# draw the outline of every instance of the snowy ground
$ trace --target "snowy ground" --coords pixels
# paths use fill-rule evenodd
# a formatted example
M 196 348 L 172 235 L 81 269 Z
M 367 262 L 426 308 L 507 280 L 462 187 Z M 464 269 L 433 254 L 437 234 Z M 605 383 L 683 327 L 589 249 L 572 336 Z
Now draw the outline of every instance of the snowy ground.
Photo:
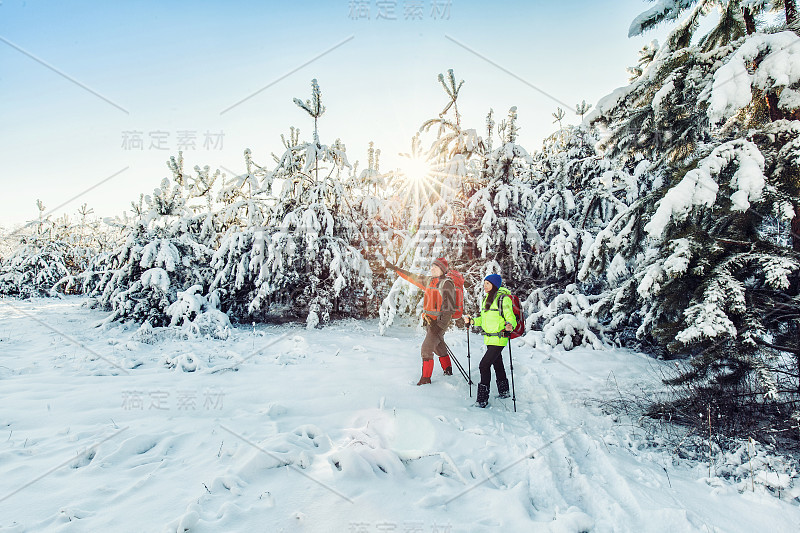
M 615 395 L 617 389 L 658 387 L 652 359 L 623 351 L 580 351 L 548 353 L 518 346 L 514 353 L 518 413 L 513 413 L 511 400 L 496 400 L 494 384 L 488 410 L 472 407 L 466 384 L 458 374 L 444 378 L 438 365 L 431 386 L 418 387 L 420 331 L 397 325 L 380 338 L 375 322 L 346 321 L 315 331 L 285 326 L 236 329 L 228 340 L 162 338 L 151 344 L 138 342 L 134 327 L 93 328 L 105 315 L 80 306 L 81 298 L 0 302 L 0 531 L 332 531 L 336 532 L 579 531 L 799 531 L 800 511 L 793 493 L 778 499 L 758 484 L 732 483 L 708 475 L 708 464 L 682 462 L 638 436 L 627 422 L 603 413 L 592 400 Z M 448 332 L 448 342 L 466 366 L 466 333 Z M 481 345 L 477 335 L 472 340 L 474 372 Z

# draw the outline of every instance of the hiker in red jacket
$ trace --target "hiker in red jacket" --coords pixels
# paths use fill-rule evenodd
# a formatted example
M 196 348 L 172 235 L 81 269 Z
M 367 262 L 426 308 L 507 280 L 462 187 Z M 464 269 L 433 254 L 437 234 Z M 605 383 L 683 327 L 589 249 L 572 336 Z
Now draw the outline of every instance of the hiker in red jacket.
M 426 324 L 427 332 L 421 347 L 422 363 L 422 376 L 416 385 L 430 384 L 434 365 L 433 358 L 435 354 L 439 356 L 439 360 L 445 375 L 452 375 L 451 361 L 443 337 L 446 330 L 449 326 L 457 305 L 457 299 L 455 286 L 452 280 L 447 277 L 449 270 L 448 262 L 443 258 L 437 258 L 432 264 L 430 276 L 417 275 L 402 269 L 386 261 L 386 267 L 396 272 L 404 279 L 415 285 L 424 291 L 423 312 L 423 318 Z

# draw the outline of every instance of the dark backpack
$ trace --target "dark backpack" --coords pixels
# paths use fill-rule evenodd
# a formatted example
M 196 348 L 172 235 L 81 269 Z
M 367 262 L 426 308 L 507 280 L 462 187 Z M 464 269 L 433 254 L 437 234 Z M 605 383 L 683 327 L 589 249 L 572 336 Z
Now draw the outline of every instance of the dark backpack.
M 503 314 L 503 298 L 506 297 L 510 298 L 517 325 L 512 331 L 505 332 L 505 337 L 512 339 L 523 336 L 525 332 L 525 323 L 523 310 L 519 298 L 515 295 L 501 295 L 500 299 L 498 303 L 498 308 L 501 318 L 507 321 Z

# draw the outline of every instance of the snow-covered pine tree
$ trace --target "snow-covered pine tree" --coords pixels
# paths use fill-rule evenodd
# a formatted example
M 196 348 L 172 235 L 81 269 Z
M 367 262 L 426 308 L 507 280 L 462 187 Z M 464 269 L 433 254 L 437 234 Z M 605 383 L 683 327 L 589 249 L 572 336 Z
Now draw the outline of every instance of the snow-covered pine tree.
M 623 172 L 616 171 L 610 161 L 601 158 L 594 148 L 598 140 L 598 132 L 588 125 L 568 125 L 546 138 L 541 151 L 535 153 L 532 176 L 535 202 L 528 218 L 529 231 L 535 234 L 537 254 L 532 258 L 530 275 L 534 282 L 525 301 L 528 330 L 526 341 L 535 346 L 557 346 L 566 349 L 582 346 L 598 347 L 603 338 L 602 328 L 591 314 L 590 302 L 593 297 L 583 293 L 596 295 L 602 291 L 604 285 L 594 280 L 590 283 L 577 283 L 576 274 L 589 246 L 602 227 L 637 194 L 632 178 Z M 576 105 L 576 116 L 586 114 L 589 106 L 583 103 Z
M 179 325 L 193 320 L 197 314 L 192 306 L 170 307 L 187 294 L 203 296 L 213 309 L 217 303 L 217 297 L 208 291 L 212 278 L 209 264 L 212 250 L 206 243 L 213 238 L 214 227 L 206 196 L 210 193 L 214 178 L 205 168 L 196 177 L 184 174 L 182 154 L 177 159 L 171 158 L 168 165 L 173 174 L 173 180 L 164 178 L 152 195 L 141 195 L 138 203 L 132 202 L 132 216 L 110 222 L 123 234 L 124 242 L 107 255 L 100 255 L 86 274 L 85 290 L 101 308 L 111 311 L 106 323 L 116 320 L 130 319 L 153 326 Z M 192 198 L 202 198 L 202 203 L 196 207 L 192 205 Z
M 312 99 L 305 102 L 295 98 L 295 103 L 315 120 L 314 141 L 301 143 L 295 129 L 288 140 L 284 138 L 285 153 L 277 159 L 277 167 L 266 176 L 273 194 L 261 225 L 247 229 L 248 238 L 242 239 L 240 235 L 226 239 L 215 256 L 214 265 L 217 272 L 214 287 L 222 289 L 231 281 L 244 299 L 238 297 L 233 312 L 237 319 L 269 318 L 278 312 L 285 317 L 305 319 L 308 327 L 314 327 L 338 315 L 356 315 L 363 310 L 358 306 L 363 296 L 372 292 L 371 271 L 368 262 L 355 245 L 362 241 L 360 224 L 355 219 L 345 186 L 344 171 L 350 168 L 344 144 L 338 139 L 330 146 L 321 144 L 318 131 L 318 121 L 324 112 L 318 82 L 312 80 Z
M 80 275 L 85 271 L 94 255 L 102 252 L 106 242 L 98 221 L 91 218 L 92 212 L 84 203 L 78 211 L 79 221 L 75 224 L 65 215 L 54 219 L 45 213 L 45 205 L 40 201 L 36 201 L 39 212 L 37 220 L 28 223 L 13 234 L 14 246 L 8 256 L 0 260 L 0 294 L 26 298 L 36 296 L 52 296 L 63 293 L 73 294 L 81 291 Z
M 645 255 L 653 259 L 653 254 L 645 254 L 643 227 L 647 213 L 652 212 L 666 181 L 676 174 L 681 175 L 681 168 L 691 168 L 698 148 L 710 140 L 710 123 L 705 113 L 699 111 L 701 94 L 711 81 L 713 64 L 724 56 L 725 50 L 705 55 L 698 47 L 688 46 L 699 19 L 705 11 L 703 2 L 693 9 L 686 20 L 677 26 L 649 62 L 639 61 L 642 72 L 629 86 L 619 89 L 599 102 L 586 121 L 610 131 L 599 146 L 616 165 L 637 177 L 641 198 L 632 204 L 629 210 L 618 215 L 611 224 L 601 232 L 592 249 L 590 259 L 584 263 L 580 278 L 585 280 L 590 269 L 601 275 L 609 265 L 611 276 L 606 278 L 614 287 L 596 308 L 601 313 L 611 312 L 610 325 L 615 329 L 628 324 L 638 329 L 638 338 L 648 336 L 648 327 L 642 328 L 641 316 L 653 317 L 657 311 L 640 306 L 635 296 L 635 279 L 623 275 L 635 262 L 641 266 Z M 598 254 L 606 246 L 614 253 Z M 668 295 L 676 295 L 677 291 L 671 290 Z M 660 260 L 664 260 L 671 255 L 667 253 Z M 688 9 L 689 3 L 681 9 Z
M 216 213 L 217 223 L 220 229 L 220 241 L 213 254 L 211 265 L 214 270 L 214 278 L 210 287 L 219 295 L 221 308 L 234 320 L 261 318 L 253 316 L 249 306 L 255 295 L 256 281 L 264 256 L 266 234 L 263 228 L 271 213 L 273 173 L 253 161 L 250 149 L 245 149 L 244 154 L 246 172 L 224 182 L 217 199 L 221 206 Z M 288 140 L 281 135 L 284 146 L 293 146 L 299 133 L 292 129 Z M 286 162 L 290 167 L 293 162 Z
M 384 294 L 388 291 L 395 280 L 393 275 L 384 268 L 383 260 L 387 255 L 391 258 L 404 241 L 399 216 L 398 199 L 389 197 L 388 183 L 392 178 L 391 173 L 385 174 L 380 171 L 380 149 L 375 149 L 374 144 L 370 141 L 367 153 L 367 167 L 359 172 L 357 160 L 354 164 L 346 185 L 353 218 L 361 229 L 356 235 L 362 240 L 355 244 L 368 261 L 373 274 L 372 284 L 376 294 L 364 298 L 366 316 L 375 316 L 379 311 L 380 299 L 377 295 Z
M 437 77 L 447 96 L 447 103 L 438 116 L 423 123 L 418 134 L 412 140 L 412 151 L 407 155 L 409 171 L 397 173 L 389 185 L 395 195 L 403 200 L 401 204 L 403 227 L 408 228 L 407 238 L 401 250 L 392 259 L 405 268 L 414 271 L 427 271 L 435 257 L 446 257 L 453 267 L 465 271 L 476 256 L 475 244 L 469 230 L 475 222 L 466 208 L 466 201 L 480 186 L 480 176 L 485 150 L 484 143 L 475 130 L 462 127 L 458 99 L 464 81 L 457 81 L 451 68 L 446 75 L 441 74 Z M 415 312 L 421 301 L 421 292 L 398 279 L 381 305 L 381 329 L 390 325 L 398 312 Z M 436 129 L 436 136 L 427 149 L 423 148 L 421 135 Z
M 466 201 L 480 186 L 480 172 L 484 164 L 485 148 L 483 140 L 474 128 L 463 128 L 461 115 L 458 108 L 458 99 L 464 80 L 457 82 L 453 70 L 449 68 L 447 75 L 439 74 L 438 79 L 449 100 L 437 118 L 426 120 L 420 128 L 419 133 L 428 133 L 435 129 L 436 136 L 422 157 L 431 167 L 427 175 L 422 176 L 421 189 L 428 192 L 427 201 L 410 226 L 419 229 L 413 244 L 418 261 L 411 261 L 413 265 L 426 267 L 438 255 L 451 255 L 455 258 L 471 255 L 468 229 L 471 213 L 464 209 Z
M 538 234 L 528 227 L 529 215 L 536 200 L 532 186 L 531 171 L 532 159 L 525 149 L 517 143 L 517 108 L 512 106 L 509 111 L 507 120 L 502 123 L 500 129 L 500 146 L 486 155 L 485 165 L 481 172 L 480 183 L 486 183 L 470 197 L 467 203 L 467 211 L 479 221 L 478 230 L 474 235 L 480 259 L 467 274 L 468 285 L 474 288 L 474 297 L 480 301 L 483 285 L 479 282 L 486 276 L 493 273 L 501 274 L 506 285 L 520 294 L 527 294 L 531 287 L 531 267 L 536 248 L 541 242 Z
M 562 108 L 558 107 L 556 111 L 552 115 L 554 119 L 554 123 L 558 122 L 559 126 L 559 131 L 563 130 L 563 126 L 562 122 L 566 115 L 565 111 Z

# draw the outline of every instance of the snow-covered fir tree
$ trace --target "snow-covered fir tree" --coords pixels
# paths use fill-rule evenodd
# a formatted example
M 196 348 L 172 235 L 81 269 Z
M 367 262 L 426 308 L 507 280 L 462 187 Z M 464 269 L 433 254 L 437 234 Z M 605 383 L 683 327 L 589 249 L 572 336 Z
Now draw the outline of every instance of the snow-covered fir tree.
M 800 373 L 795 362 L 787 364 L 785 349 L 800 340 L 795 324 L 788 319 L 798 312 L 796 278 L 800 264 L 788 234 L 798 206 L 798 121 L 790 121 L 800 105 L 792 98 L 800 80 L 800 37 L 782 26 L 759 32 L 757 14 L 779 6 L 771 1 L 733 1 L 727 2 L 661 2 L 635 20 L 631 30 L 635 35 L 659 22 L 685 15 L 633 82 L 602 100 L 586 120 L 609 133 L 599 145 L 621 170 L 632 172 L 638 183 L 638 198 L 617 214 L 597 236 L 579 273 L 578 280 L 602 279 L 610 285 L 593 307 L 594 315 L 621 336 L 632 330 L 640 342 L 674 354 L 691 354 L 690 365 L 673 383 L 696 383 L 719 392 L 751 387 L 752 393 L 741 397 L 725 395 L 726 401 L 745 403 L 776 400 L 800 384 Z M 714 4 L 721 9 L 717 25 L 705 36 L 694 35 L 700 20 Z M 783 235 L 773 229 L 783 227 Z
M 428 148 L 418 155 L 412 154 L 412 159 L 421 159 L 430 165 L 429 171 L 420 176 L 407 176 L 406 187 L 421 190 L 423 202 L 420 211 L 412 203 L 408 217 L 413 233 L 402 255 L 403 263 L 411 267 L 427 268 L 436 257 L 445 256 L 456 260 L 473 258 L 474 252 L 468 228 L 474 217 L 466 208 L 466 201 L 479 186 L 485 151 L 484 143 L 475 129 L 463 127 L 461 114 L 458 108 L 458 99 L 464 80 L 457 81 L 451 68 L 446 75 L 440 74 L 437 78 L 449 99 L 438 117 L 425 121 L 420 128 L 420 134 L 436 130 L 436 135 Z

